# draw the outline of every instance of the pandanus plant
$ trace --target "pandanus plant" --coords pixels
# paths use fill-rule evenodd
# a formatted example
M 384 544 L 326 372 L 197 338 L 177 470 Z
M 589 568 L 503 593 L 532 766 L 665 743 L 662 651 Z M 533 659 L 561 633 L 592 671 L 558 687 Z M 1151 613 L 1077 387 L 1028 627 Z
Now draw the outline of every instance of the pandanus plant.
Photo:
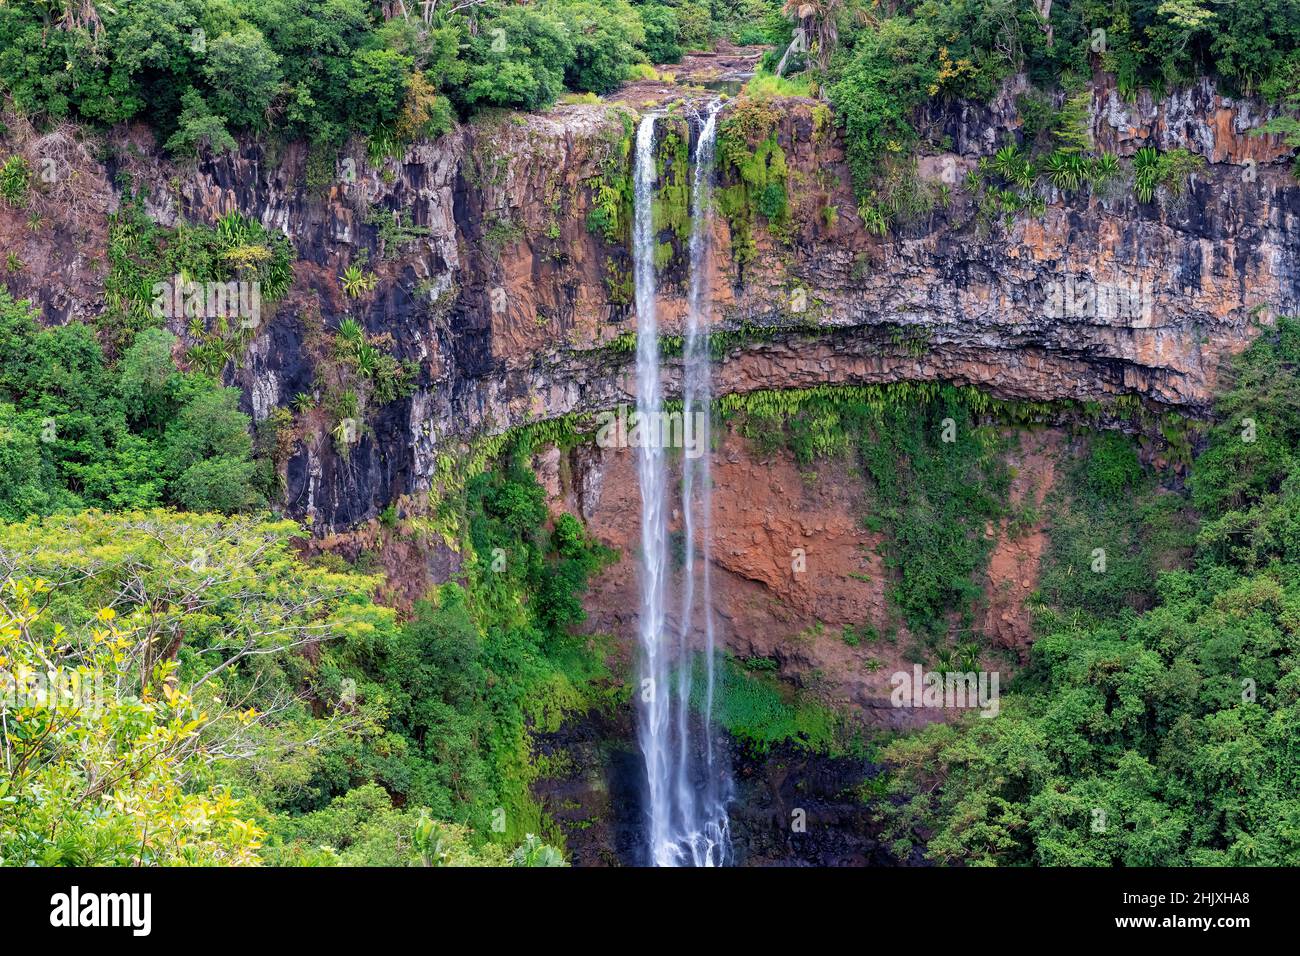
M 346 317 L 340 322 L 338 333 L 339 338 L 348 345 L 355 347 L 364 342 L 365 336 L 364 329 L 358 321 L 351 317 Z
M 94 0 L 37 0 L 36 6 L 43 9 L 46 18 L 57 20 L 59 28 L 65 30 L 81 29 L 90 32 L 96 39 L 102 34 L 103 26 Z
M 374 346 L 368 343 L 363 343 L 356 349 L 355 360 L 357 373 L 364 378 L 373 378 L 379 367 L 380 353 Z
M 339 277 L 344 293 L 351 298 L 357 298 L 374 288 L 377 280 L 373 273 L 366 273 L 359 264 L 354 263 L 346 267 L 344 271 Z
M 1149 203 L 1153 199 L 1160 180 L 1160 159 L 1158 151 L 1153 147 L 1143 147 L 1137 151 L 1134 157 L 1134 189 L 1137 199 L 1143 203 Z
M 1049 156 L 1046 163 L 1046 172 L 1054 187 L 1064 192 L 1078 191 L 1085 182 L 1089 181 L 1092 170 L 1090 160 L 1081 154 L 1069 152 L 1057 152 Z
M 783 75 L 787 60 L 792 52 L 804 52 L 814 59 L 820 69 L 825 70 L 838 43 L 836 18 L 843 0 L 786 0 L 782 10 L 783 14 L 797 22 L 800 31 L 783 55 L 776 71 L 778 76 Z M 797 48 L 802 40 L 802 49 Z
M 1010 144 L 998 150 L 990 164 L 991 168 L 1007 181 L 1023 189 L 1028 189 L 1032 187 L 1036 179 L 1032 164 L 1016 145 Z

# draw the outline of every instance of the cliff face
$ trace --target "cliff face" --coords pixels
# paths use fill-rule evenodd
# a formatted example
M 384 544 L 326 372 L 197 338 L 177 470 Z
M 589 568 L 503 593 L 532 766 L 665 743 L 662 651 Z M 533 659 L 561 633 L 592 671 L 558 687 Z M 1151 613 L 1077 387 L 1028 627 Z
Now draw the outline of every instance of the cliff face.
M 1205 82 L 1168 99 L 1124 103 L 1104 85 L 1093 90 L 1092 127 L 1097 145 L 1128 157 L 1144 144 L 1190 149 L 1207 160 L 1180 197 L 1162 190 L 1152 203 L 1139 203 L 1124 180 L 1081 196 L 1050 195 L 1043 215 L 985 216 L 963 185 L 967 173 L 1019 128 L 1014 82 L 992 106 L 948 103 L 922 118 L 927 136 L 950 151 L 921 157 L 917 173 L 936 202 L 881 238 L 867 229 L 856 213 L 842 144 L 817 103 L 794 99 L 774 105 L 774 140 L 786 164 L 787 215 L 777 228 L 756 211 L 718 217 L 713 275 L 715 329 L 727 334 L 717 391 L 935 379 L 983 386 L 1002 398 L 1095 400 L 1126 393 L 1197 414 L 1207 410 L 1220 358 L 1239 349 L 1274 315 L 1300 310 L 1300 195 L 1277 140 L 1248 134 L 1262 119 L 1257 105 L 1222 98 Z M 289 514 L 314 517 L 319 530 L 340 530 L 374 517 L 388 502 L 429 491 L 440 454 L 455 454 L 462 440 L 542 418 L 607 408 L 630 398 L 628 256 L 616 233 L 588 223 L 628 174 L 627 135 L 636 110 L 617 103 L 561 106 L 542 116 L 495 116 L 373 164 L 357 146 L 324 166 L 302 145 L 273 154 L 257 143 L 190 168 L 171 165 L 140 129 L 117 130 L 96 159 L 88 150 L 76 161 L 77 200 L 55 208 L 48 228 L 33 232 L 16 210 L 0 210 L 0 243 L 27 265 L 8 285 L 38 302 L 50 322 L 102 309 L 107 240 L 102 217 L 121 203 L 121 174 L 128 173 L 158 222 L 210 221 L 235 209 L 285 233 L 296 250 L 295 282 L 230 376 L 258 421 L 314 386 L 310 330 L 354 316 L 373 334 L 389 333 L 397 353 L 420 364 L 415 394 L 372 410 L 348 457 L 339 457 L 325 429 L 300 422 L 285 470 Z M 684 253 L 671 208 L 664 208 L 662 320 L 671 334 L 684 311 Z M 379 282 L 359 299 L 345 297 L 338 276 L 364 253 Z M 660 153 L 665 187 L 683 172 L 670 151 Z M 663 127 L 686 139 L 693 124 L 673 113 Z
M 868 528 L 873 496 L 856 462 L 824 461 L 802 468 L 787 451 L 761 452 L 736 428 L 723 425 L 712 461 L 712 611 L 719 640 L 738 661 L 767 660 L 782 678 L 856 714 L 871 724 L 898 729 L 936 720 L 933 712 L 892 706 L 890 675 L 911 669 L 915 644 L 886 593 L 896 575 L 885 566 L 884 533 Z M 1057 484 L 1058 472 L 1086 447 L 1059 428 L 1045 427 L 1016 433 L 1004 458 L 1011 477 L 1007 500 L 1011 514 L 1033 515 L 1020 526 L 1009 517 L 983 529 L 990 546 L 987 565 L 977 574 L 981 593 L 972 630 L 983 636 L 982 664 L 1005 673 L 1022 663 L 1032 641 L 1030 599 L 1040 581 L 1040 564 L 1048 545 L 1046 499 Z M 624 637 L 624 648 L 633 647 L 639 613 L 640 497 L 635 450 L 577 447 L 564 455 L 552 448 L 536 455 L 533 465 L 549 494 L 553 511 L 579 514 L 591 534 L 623 556 L 595 577 L 585 599 L 589 631 Z M 672 495 L 668 528 L 677 548 L 685 546 L 680 499 Z M 681 593 L 680 561 L 673 561 L 670 593 Z M 668 607 L 666 629 L 672 634 L 679 626 L 678 607 Z M 845 627 L 874 635 L 870 639 L 845 641 Z M 675 467 L 669 485 L 678 487 Z

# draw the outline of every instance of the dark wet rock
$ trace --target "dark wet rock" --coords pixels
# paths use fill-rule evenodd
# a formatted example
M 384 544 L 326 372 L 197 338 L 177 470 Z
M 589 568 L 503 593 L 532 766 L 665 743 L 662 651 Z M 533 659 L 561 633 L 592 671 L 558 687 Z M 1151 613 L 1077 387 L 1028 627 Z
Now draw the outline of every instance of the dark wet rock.
M 881 770 L 864 759 L 826 757 L 787 744 L 760 755 L 728 738 L 733 798 L 729 806 L 733 864 L 745 866 L 890 866 L 899 864 L 882 845 L 870 802 L 863 798 L 863 784 Z M 533 744 L 544 766 L 553 768 L 534 785 L 534 794 L 565 835 L 566 847 L 574 866 L 646 866 L 644 764 L 635 743 L 635 728 L 630 712 L 615 716 L 593 712 L 569 719 L 557 733 L 539 735 Z
M 1179 195 L 1162 189 L 1153 202 L 1137 203 L 1128 181 L 1067 197 L 1048 189 L 1046 214 L 987 222 L 961 184 L 980 158 L 1021 135 L 1016 103 L 1025 83 L 1013 79 L 992 103 L 935 102 L 919 120 L 928 143 L 919 156 L 918 176 L 948 198 L 880 238 L 858 216 L 842 144 L 821 103 L 797 98 L 782 102 L 775 131 L 789 168 L 790 227 L 777 238 L 755 217 L 755 259 L 737 266 L 727 222 L 715 226 L 714 323 L 719 332 L 766 327 L 763 336 L 739 335 L 715 374 L 718 391 L 931 379 L 977 385 L 1004 399 L 1098 401 L 1129 394 L 1161 408 L 1206 414 L 1222 358 L 1241 349 L 1276 315 L 1300 311 L 1300 191 L 1289 170 L 1289 149 L 1276 137 L 1250 135 L 1270 113 L 1259 102 L 1221 97 L 1207 80 L 1160 100 L 1145 94 L 1127 104 L 1103 81 L 1091 91 L 1096 146 L 1128 157 L 1144 144 L 1190 149 L 1208 161 Z M 35 300 L 48 323 L 93 316 L 104 307 L 105 213 L 119 207 L 128 182 L 158 223 L 210 222 L 235 209 L 288 236 L 297 254 L 294 286 L 263 323 L 261 335 L 224 376 L 245 392 L 244 406 L 259 422 L 313 385 L 320 339 L 350 315 L 420 371 L 413 395 L 366 411 L 364 434 L 344 458 L 330 440 L 328 421 L 305 423 L 284 472 L 288 515 L 313 519 L 314 534 L 327 535 L 373 519 L 392 501 L 413 512 L 433 489 L 440 455 L 461 456 L 465 441 L 543 418 L 606 409 L 630 397 L 628 353 L 608 346 L 636 330 L 626 295 L 628 252 L 587 228 L 598 183 L 626 173 L 623 146 L 632 113 L 614 97 L 607 103 L 560 106 L 544 114 L 485 118 L 373 165 L 359 141 L 323 159 L 299 143 L 275 148 L 253 141 L 196 165 L 173 165 L 142 126 L 117 128 L 78 174 L 85 201 L 49 209 L 50 228 L 32 233 L 20 211 L 0 208 L 0 243 L 29 266 L 9 284 Z M 1153 307 L 1140 315 L 1055 315 L 1046 305 L 1051 288 L 1067 279 L 1147 289 Z M 677 331 L 685 311 L 683 251 L 677 247 L 662 271 L 660 321 L 666 333 Z M 363 258 L 378 280 L 374 290 L 353 300 L 343 295 L 338 275 Z M 664 383 L 674 393 L 681 375 L 670 361 Z M 792 289 L 805 290 L 807 303 L 792 303 Z

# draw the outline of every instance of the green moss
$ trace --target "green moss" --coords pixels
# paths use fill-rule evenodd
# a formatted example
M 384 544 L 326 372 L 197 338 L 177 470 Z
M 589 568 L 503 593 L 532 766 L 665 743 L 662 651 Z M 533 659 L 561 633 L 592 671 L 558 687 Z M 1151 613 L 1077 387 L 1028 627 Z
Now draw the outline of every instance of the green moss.
M 833 116 L 829 105 L 825 103 L 818 103 L 812 108 L 813 128 L 812 142 L 820 144 L 825 141 L 833 127 Z
M 672 259 L 675 251 L 674 245 L 671 241 L 658 243 L 654 252 L 654 266 L 657 272 L 664 270 Z
M 740 264 L 751 261 L 756 252 L 753 234 L 755 215 L 761 215 L 774 235 L 782 239 L 789 224 L 788 169 L 785 155 L 773 131 L 751 151 L 742 150 L 733 143 L 725 152 L 728 168 L 724 171 L 725 177 L 737 180 L 719 191 L 719 205 L 731 228 L 733 236 L 733 254 Z
M 716 193 L 720 210 L 728 221 L 732 242 L 732 255 L 737 264 L 742 266 L 753 260 L 758 254 L 752 226 L 752 213 L 749 203 L 749 193 L 744 184 L 735 184 L 719 189 Z
M 784 152 L 777 142 L 775 131 L 736 167 L 743 181 L 756 192 L 760 192 L 771 185 L 777 185 L 784 189 L 788 171 Z
M 608 298 L 611 305 L 620 306 L 630 306 L 634 297 L 634 278 L 630 269 L 621 267 L 612 256 L 605 261 L 605 284 Z
M 717 191 L 719 209 L 727 220 L 731 231 L 733 258 L 740 267 L 753 260 L 757 253 L 755 234 L 757 217 L 761 216 L 772 234 L 779 239 L 787 238 L 790 229 L 789 208 L 789 170 L 785 154 L 778 141 L 777 130 L 779 114 L 773 101 L 743 99 L 726 116 L 718 131 L 718 156 L 722 185 Z
M 524 233 L 522 226 L 505 216 L 498 216 L 491 221 L 483 234 L 483 241 L 488 250 L 497 255 L 507 246 L 512 245 L 522 240 Z
M 801 749 L 832 756 L 863 756 L 867 749 L 860 730 L 847 715 L 828 706 L 814 697 L 778 680 L 761 664 L 747 668 L 729 656 L 723 658 L 715 693 L 715 718 L 724 729 L 760 755 L 777 745 L 789 744 Z M 701 675 L 693 683 L 693 706 L 701 707 L 704 682 Z
M 626 245 L 630 238 L 634 199 L 631 162 L 634 128 L 630 115 L 620 111 L 617 115 L 621 122 L 621 135 L 615 134 L 608 144 L 605 157 L 599 162 L 599 173 L 587 182 L 592 191 L 592 204 L 587 217 L 587 230 L 603 237 L 607 243 Z
M 691 224 L 690 209 L 691 174 L 692 170 L 689 149 L 689 129 L 684 119 L 668 119 L 661 124 L 667 127 L 660 135 L 656 148 L 656 188 L 652 212 L 654 230 L 658 235 L 670 230 L 678 241 L 685 242 L 689 237 Z
M 659 137 L 656 146 L 656 187 L 652 203 L 652 219 L 655 232 L 661 236 L 666 231 L 672 234 L 666 249 L 660 244 L 655 253 L 657 270 L 665 268 L 678 250 L 672 243 L 684 244 L 690 234 L 690 194 L 691 170 L 687 129 L 684 119 L 668 118 L 661 124 L 665 131 Z M 610 144 L 609 151 L 599 166 L 600 173 L 588 183 L 593 192 L 592 205 L 587 217 L 587 229 L 611 244 L 626 247 L 630 244 L 634 209 L 633 156 L 634 127 L 628 114 L 623 113 L 622 136 Z M 630 277 L 625 281 L 620 272 L 607 271 L 607 287 L 615 304 L 627 304 L 631 302 Z
M 1031 425 L 1059 421 L 1092 429 L 1106 422 L 1128 422 L 1145 435 L 1169 435 L 1172 439 L 1168 452 L 1171 460 L 1181 462 L 1190 460 L 1191 449 L 1203 426 L 1200 422 L 1176 412 L 1159 410 L 1143 402 L 1140 396 L 1129 394 L 1113 396 L 1104 401 L 1057 400 L 1048 402 L 996 399 L 975 386 L 956 386 L 934 381 L 902 381 L 872 385 L 825 384 L 803 389 L 759 390 L 722 396 L 717 403 L 724 416 L 755 415 L 782 417 L 795 414 L 805 405 L 827 401 L 864 405 L 878 412 L 897 406 L 927 403 L 942 394 L 954 396 L 976 414 L 1009 425 Z

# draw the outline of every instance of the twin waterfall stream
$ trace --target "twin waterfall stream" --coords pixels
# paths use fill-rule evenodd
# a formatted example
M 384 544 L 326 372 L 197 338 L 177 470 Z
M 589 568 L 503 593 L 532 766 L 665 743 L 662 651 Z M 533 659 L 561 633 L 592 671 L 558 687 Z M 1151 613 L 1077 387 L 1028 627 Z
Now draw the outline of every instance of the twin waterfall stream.
M 710 302 L 711 195 L 718 102 L 704 111 L 693 159 L 688 308 L 683 338 L 681 431 L 693 427 L 702 456 L 683 455 L 680 498 L 684 552 L 680 574 L 673 576 L 668 553 L 668 478 L 664 441 L 639 441 L 637 468 L 642 503 L 639 641 L 641 650 L 638 736 L 646 767 L 648 859 L 655 866 L 721 866 L 730 855 L 727 805 L 730 795 L 726 752 L 714 742 L 715 640 L 710 573 L 711 521 L 710 447 L 711 365 L 708 330 Z M 636 408 L 638 425 L 655 436 L 666 435 L 659 335 L 656 316 L 655 232 L 653 214 L 656 174 L 655 113 L 643 117 L 635 134 L 633 262 L 637 323 Z M 668 609 L 675 580 L 678 621 L 670 631 Z

